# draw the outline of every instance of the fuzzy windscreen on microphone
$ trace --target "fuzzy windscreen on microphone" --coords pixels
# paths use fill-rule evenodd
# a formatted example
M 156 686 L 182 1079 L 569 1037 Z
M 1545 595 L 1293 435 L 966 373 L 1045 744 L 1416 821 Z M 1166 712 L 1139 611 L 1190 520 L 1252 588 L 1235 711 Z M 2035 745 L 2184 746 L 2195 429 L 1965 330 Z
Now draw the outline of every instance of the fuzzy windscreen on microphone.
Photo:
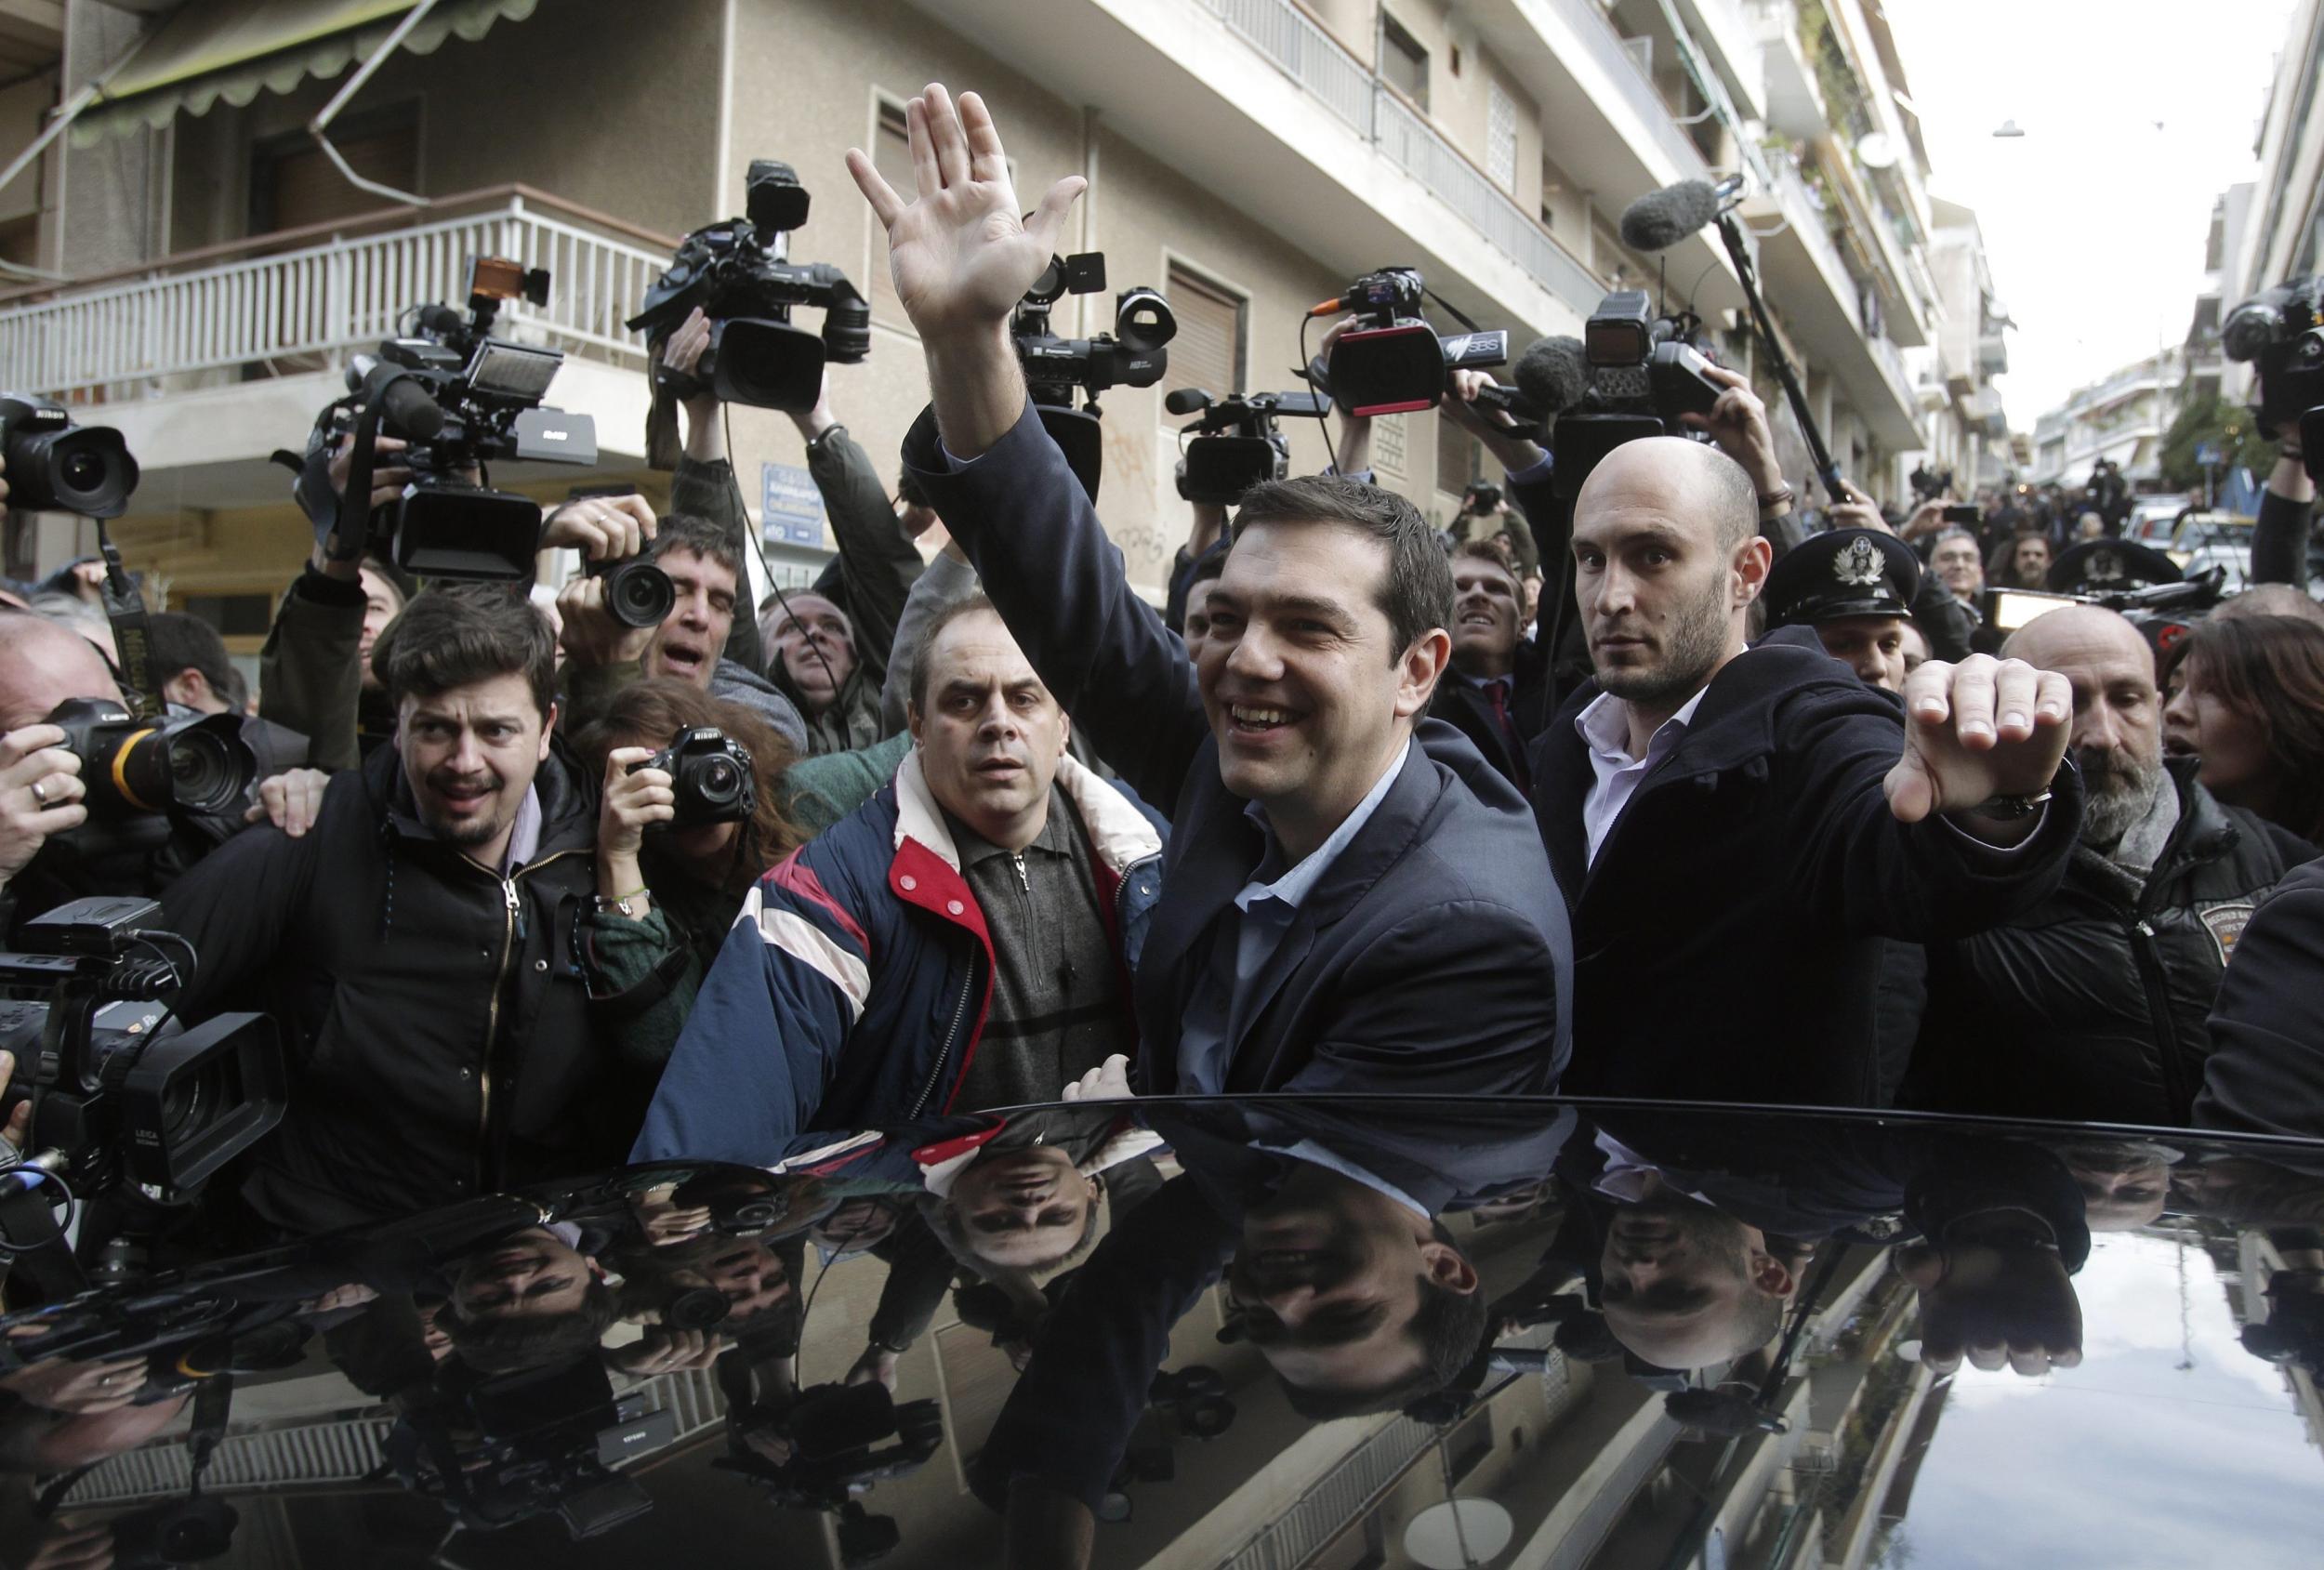
M 1667 249 L 1717 219 L 1722 206 L 1718 190 L 1707 181 L 1688 180 L 1642 196 L 1630 204 L 1620 219 L 1619 231 L 1624 244 L 1638 251 L 1652 252 Z

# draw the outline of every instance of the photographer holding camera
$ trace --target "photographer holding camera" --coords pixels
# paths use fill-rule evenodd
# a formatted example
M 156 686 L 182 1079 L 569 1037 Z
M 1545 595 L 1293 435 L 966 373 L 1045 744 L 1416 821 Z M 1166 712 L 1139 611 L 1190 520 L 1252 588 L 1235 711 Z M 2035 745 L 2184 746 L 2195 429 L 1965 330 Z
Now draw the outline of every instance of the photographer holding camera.
M 261 1228 L 276 1235 L 313 1233 L 617 1158 L 638 1111 L 611 1094 L 613 1062 L 596 1039 L 596 1012 L 574 957 L 574 930 L 596 893 L 594 783 L 555 745 L 554 646 L 544 618 L 504 585 L 435 588 L 419 595 L 381 638 L 373 661 L 399 715 L 395 744 L 332 780 L 314 826 L 298 838 L 268 825 L 239 836 L 166 893 L 167 924 L 197 947 L 201 975 L 178 1002 L 181 1014 L 199 1021 L 245 991 L 263 989 L 283 1029 L 293 1062 L 290 1107 L 274 1137 L 256 1154 L 241 1196 Z
M 658 1075 L 747 893 L 764 873 L 807 838 L 782 811 L 784 778 L 796 754 L 751 712 L 710 697 L 684 681 L 651 678 L 619 691 L 605 714 L 575 737 L 576 752 L 603 777 L 596 851 L 598 904 L 584 921 L 579 956 L 591 996 L 603 1001 L 610 1041 L 635 1065 Z

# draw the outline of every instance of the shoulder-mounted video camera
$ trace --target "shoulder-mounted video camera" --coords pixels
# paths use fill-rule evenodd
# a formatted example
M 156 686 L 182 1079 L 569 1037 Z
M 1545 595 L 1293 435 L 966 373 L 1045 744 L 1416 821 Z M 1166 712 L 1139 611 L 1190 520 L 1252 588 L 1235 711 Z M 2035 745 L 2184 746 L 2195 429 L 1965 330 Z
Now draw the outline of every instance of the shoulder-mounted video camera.
M 33 1108 L 24 1160 L 0 1178 L 35 1185 L 54 1179 L 72 1195 L 85 1198 L 126 1180 L 178 1194 L 195 1187 L 276 1126 L 285 1107 L 285 1075 L 279 1037 L 271 1021 L 260 1013 L 222 1014 L 189 1029 L 165 1003 L 191 977 L 195 957 L 183 939 L 160 928 L 161 908 L 143 898 L 99 898 L 75 900 L 25 924 L 20 939 L 30 952 L 0 955 L 0 986 L 42 1001 L 0 1001 L 0 1045 L 13 1053 L 19 1066 L 9 1100 L 29 1099 Z M 0 1236 L 0 1253 L 32 1242 Z
M 310 455 L 353 431 L 358 448 L 343 501 L 308 497 L 319 539 L 339 558 L 376 553 L 418 577 L 524 582 L 532 579 L 543 517 L 536 502 L 466 478 L 493 460 L 593 465 L 597 455 L 592 417 L 543 405 L 542 401 L 564 358 L 562 352 L 492 336 L 503 301 L 547 303 L 550 274 L 502 257 L 469 258 L 468 313 L 439 303 L 413 310 L 413 329 L 352 358 L 346 375 L 350 395 L 325 409 L 309 446 Z M 406 467 L 413 474 L 399 498 L 368 514 L 362 541 L 336 540 L 343 515 L 367 507 L 368 478 L 375 467 Z M 365 426 L 410 443 L 391 463 L 378 465 L 362 433 Z
M 1433 408 L 1443 394 L 1449 372 L 1459 369 L 1481 370 L 1508 361 L 1507 330 L 1480 331 L 1462 318 L 1470 332 L 1441 336 L 1423 315 L 1423 300 L 1431 297 L 1419 270 L 1396 265 L 1358 277 L 1343 294 L 1310 309 L 1310 318 L 1353 312 L 1363 320 L 1332 342 L 1326 373 L 1332 398 L 1356 416 L 1367 417 Z
M 1604 455 L 1627 442 L 1663 435 L 1691 435 L 1681 416 L 1709 414 L 1725 389 L 1706 373 L 1713 363 L 1701 350 L 1702 322 L 1689 311 L 1657 316 L 1648 295 L 1643 290 L 1616 290 L 1605 296 L 1587 322 L 1582 344 L 1587 381 L 1580 403 L 1559 417 L 1553 436 L 1554 481 L 1560 495 L 1572 496 Z
M 1312 392 L 1290 391 L 1217 397 L 1202 389 L 1176 389 L 1165 396 L 1165 408 L 1170 415 L 1200 416 L 1180 430 L 1185 445 L 1176 486 L 1182 500 L 1231 507 L 1255 484 L 1287 477 L 1290 448 L 1278 422 L 1282 416 L 1321 419 L 1328 413 L 1328 400 Z
M 1102 474 L 1099 394 L 1116 386 L 1151 387 L 1163 378 L 1169 363 L 1165 346 L 1176 336 L 1177 323 L 1166 297 L 1149 286 L 1135 286 L 1116 295 L 1114 332 L 1083 338 L 1061 338 L 1051 330 L 1051 309 L 1063 296 L 1100 293 L 1107 286 L 1104 256 L 1095 252 L 1054 257 L 1027 291 L 1014 312 L 1010 332 L 1038 416 L 1094 505 Z M 1074 407 L 1076 390 L 1085 396 L 1082 408 Z
M 2221 347 L 2229 359 L 2252 364 L 2257 374 L 2259 400 L 2252 407 L 2262 433 L 2273 440 L 2294 429 L 2300 432 L 2305 462 L 2312 478 L 2324 473 L 2324 278 L 2301 275 L 2236 306 L 2221 325 Z
M 868 302 L 838 268 L 824 263 L 799 264 L 787 261 L 788 236 L 807 220 L 811 197 L 789 165 L 771 160 L 753 160 L 746 177 L 746 216 L 706 226 L 686 236 L 627 328 L 660 336 L 678 326 L 698 306 L 710 320 L 710 344 L 693 374 L 655 364 L 654 379 L 681 398 L 697 397 L 706 387 L 722 402 L 789 411 L 810 410 L 820 397 L 825 364 L 862 363 L 871 349 Z M 821 337 L 791 324 L 791 312 L 801 306 L 825 310 Z

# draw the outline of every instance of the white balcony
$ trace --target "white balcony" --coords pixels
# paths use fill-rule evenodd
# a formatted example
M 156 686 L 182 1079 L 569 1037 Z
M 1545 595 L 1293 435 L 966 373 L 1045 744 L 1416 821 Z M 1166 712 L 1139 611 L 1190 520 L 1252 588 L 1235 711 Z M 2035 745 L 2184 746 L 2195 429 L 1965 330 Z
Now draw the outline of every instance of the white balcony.
M 1828 112 L 1817 78 L 1801 43 L 1796 8 L 1790 0 L 1751 0 L 1753 25 L 1762 51 L 1767 125 L 1797 141 L 1810 141 L 1829 132 Z
M 278 504 L 287 495 L 288 475 L 267 461 L 273 449 L 297 445 L 322 405 L 346 389 L 338 368 L 349 354 L 396 334 L 409 309 L 426 302 L 465 303 L 467 258 L 495 255 L 551 271 L 548 306 L 510 302 L 498 317 L 498 336 L 567 351 L 548 400 L 596 419 L 601 459 L 640 457 L 647 394 L 644 339 L 621 324 L 668 259 L 669 241 L 518 186 L 446 199 L 423 214 L 396 209 L 315 231 L 265 235 L 167 259 L 119 275 L 20 292 L 0 302 L 0 360 L 11 386 L 103 409 L 81 416 L 120 428 L 148 475 L 130 513 Z M 556 466 L 496 466 L 497 484 L 578 472 Z
M 1855 283 L 1830 237 L 1816 197 L 1788 159 L 1774 158 L 1774 185 L 1747 198 L 1742 213 L 1763 233 L 1759 244 L 1763 290 L 1779 307 L 1785 329 L 1808 367 L 1830 375 L 1877 441 L 1893 451 L 1907 451 L 1921 445 L 1920 403 L 1897 346 L 1866 326 Z

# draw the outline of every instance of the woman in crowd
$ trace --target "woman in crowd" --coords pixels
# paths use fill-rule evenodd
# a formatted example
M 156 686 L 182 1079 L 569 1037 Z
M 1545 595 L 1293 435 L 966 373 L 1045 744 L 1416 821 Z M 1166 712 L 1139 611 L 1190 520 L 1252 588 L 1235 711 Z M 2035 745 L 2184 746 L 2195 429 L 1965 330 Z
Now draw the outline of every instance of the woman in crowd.
M 2039 590 L 2044 588 L 2053 556 L 2048 537 L 2038 530 L 2022 530 L 1995 546 L 1987 563 L 1986 579 L 1988 587 Z
M 2246 808 L 2313 843 L 2324 843 L 2324 626 L 2286 615 L 2214 618 L 2198 625 L 2178 650 L 2164 683 L 2172 694 L 2165 713 L 2166 743 L 2172 753 L 2200 757 L 2199 781 L 2223 802 Z
M 608 1003 L 619 1049 L 635 1067 L 658 1075 L 706 975 L 751 887 L 805 838 L 781 811 L 781 783 L 793 759 L 792 748 L 758 717 L 674 679 L 653 679 L 623 687 L 602 718 L 582 732 L 575 743 L 585 759 L 602 771 L 604 784 L 597 842 L 599 907 L 584 919 L 579 953 L 592 996 Z M 672 775 L 655 767 L 632 771 L 691 727 L 715 726 L 749 752 L 754 808 L 746 820 L 667 827 L 675 811 Z

